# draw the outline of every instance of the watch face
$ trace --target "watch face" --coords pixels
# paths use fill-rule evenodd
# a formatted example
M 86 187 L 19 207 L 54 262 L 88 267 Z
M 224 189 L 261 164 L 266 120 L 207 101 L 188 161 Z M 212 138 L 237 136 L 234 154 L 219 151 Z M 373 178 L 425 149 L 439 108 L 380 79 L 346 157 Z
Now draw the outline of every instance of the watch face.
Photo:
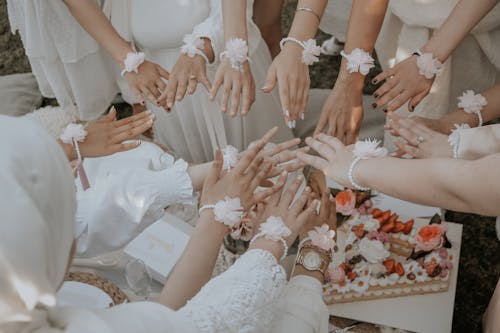
M 309 251 L 304 255 L 303 260 L 303 265 L 306 269 L 311 270 L 316 270 L 320 268 L 322 261 L 322 260 L 321 256 L 317 253 L 313 251 Z

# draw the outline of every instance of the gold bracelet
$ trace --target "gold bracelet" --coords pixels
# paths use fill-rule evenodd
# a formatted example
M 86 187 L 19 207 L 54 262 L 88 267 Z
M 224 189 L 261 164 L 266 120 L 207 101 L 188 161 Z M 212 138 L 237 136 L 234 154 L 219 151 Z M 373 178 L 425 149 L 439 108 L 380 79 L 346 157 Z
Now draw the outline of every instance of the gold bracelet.
M 311 13 L 314 14 L 320 23 L 321 19 L 320 15 L 318 15 L 315 11 L 310 8 L 306 7 L 300 7 L 296 9 L 296 12 L 303 11 Z

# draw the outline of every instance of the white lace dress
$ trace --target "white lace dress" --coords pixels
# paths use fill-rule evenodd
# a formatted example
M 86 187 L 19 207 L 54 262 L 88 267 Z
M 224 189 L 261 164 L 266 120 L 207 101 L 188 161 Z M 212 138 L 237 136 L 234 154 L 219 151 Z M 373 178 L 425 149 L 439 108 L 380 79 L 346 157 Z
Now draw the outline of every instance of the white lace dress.
M 216 147 L 230 144 L 241 150 L 260 137 L 273 126 L 280 125 L 280 130 L 274 138 L 275 143 L 290 139 L 294 136 L 290 129 L 285 126 L 277 93 L 264 94 L 257 88 L 256 101 L 249 115 L 233 119 L 220 113 L 220 103 L 210 101 L 207 93 L 202 85 L 198 85 L 197 91 L 191 96 L 187 95 L 182 102 L 176 102 L 172 112 L 168 113 L 152 104 L 148 104 L 148 108 L 156 114 L 157 118 L 154 128 L 155 140 L 174 150 L 183 159 L 194 162 L 205 162 L 211 160 Z M 133 40 L 137 48 L 145 52 L 147 59 L 159 64 L 170 72 L 179 58 L 183 35 L 191 33 L 201 37 L 208 37 L 211 41 L 216 61 L 207 67 L 207 75 L 212 80 L 219 63 L 219 56 L 224 48 L 224 41 L 221 0 L 111 0 L 111 21 L 119 33 L 127 40 Z M 257 87 L 264 83 L 267 70 L 271 63 L 270 54 L 256 26 L 251 20 L 253 1 L 248 1 L 247 16 L 248 24 L 251 65 Z M 125 81 L 120 78 L 116 68 L 116 76 L 124 99 L 131 104 L 138 102 Z

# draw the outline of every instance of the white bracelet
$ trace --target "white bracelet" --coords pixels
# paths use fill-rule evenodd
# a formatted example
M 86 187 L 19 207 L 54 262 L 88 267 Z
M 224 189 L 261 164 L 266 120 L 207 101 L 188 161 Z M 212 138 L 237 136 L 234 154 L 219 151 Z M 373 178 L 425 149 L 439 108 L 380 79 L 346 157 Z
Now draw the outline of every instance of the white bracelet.
M 373 57 L 367 52 L 359 48 L 355 48 L 349 55 L 343 51 L 341 51 L 340 55 L 347 60 L 347 69 L 350 73 L 354 73 L 358 72 L 363 75 L 367 75 L 369 73 L 370 69 L 375 67 L 375 61 Z
M 72 144 L 75 148 L 76 153 L 78 158 L 78 161 L 81 162 L 82 158 L 78 142 L 83 142 L 88 134 L 85 130 L 83 125 L 81 124 L 69 123 L 64 129 L 60 136 L 61 141 L 66 144 Z
M 462 125 L 455 124 L 455 128 L 451 133 L 448 138 L 448 142 L 449 142 L 453 149 L 453 158 L 455 159 L 459 159 L 459 155 L 460 137 L 460 131 L 464 129 L 468 129 L 471 127 L 467 124 L 460 124 Z
M 274 241 L 280 241 L 284 248 L 284 252 L 280 259 L 281 262 L 288 254 L 288 247 L 286 242 L 284 238 L 291 236 L 291 230 L 284 224 L 283 220 L 279 217 L 274 216 L 270 216 L 264 223 L 259 226 L 259 232 L 250 240 L 250 246 L 257 238 L 263 237 L 266 239 Z
M 201 56 L 205 61 L 208 65 L 210 62 L 208 58 L 204 52 L 202 51 L 204 47 L 204 42 L 202 38 L 198 37 L 195 36 L 191 34 L 188 34 L 184 36 L 183 41 L 184 43 L 181 48 L 181 54 L 185 54 L 191 58 L 193 58 L 197 55 Z
M 121 73 L 122 78 L 126 73 L 128 73 L 133 72 L 138 73 L 138 69 L 141 64 L 145 61 L 145 54 L 142 52 L 129 52 L 126 57 L 124 61 L 124 68 Z
M 239 198 L 230 198 L 226 196 L 224 200 L 219 201 L 215 204 L 207 205 L 202 206 L 199 210 L 200 216 L 202 212 L 209 209 L 213 209 L 214 211 L 215 221 L 225 224 L 228 228 L 232 229 L 240 222 L 244 215 L 244 210 L 242 206 Z
M 321 47 L 317 45 L 315 39 L 310 39 L 304 42 L 292 37 L 285 37 L 280 42 L 280 47 L 282 50 L 286 42 L 292 42 L 297 44 L 302 47 L 303 51 L 302 52 L 302 56 L 301 60 L 303 64 L 309 66 L 319 61 L 319 57 L 321 54 Z
M 459 102 L 458 107 L 463 109 L 467 113 L 471 114 L 474 113 L 477 115 L 479 123 L 478 127 L 481 127 L 483 124 L 483 118 L 481 112 L 484 106 L 488 104 L 486 99 L 483 95 L 479 94 L 475 94 L 474 90 L 467 90 L 461 95 L 463 96 L 458 97 Z
M 231 67 L 235 70 L 242 71 L 242 64 L 246 61 L 251 63 L 251 59 L 247 56 L 249 51 L 247 42 L 245 40 L 238 38 L 232 38 L 226 42 L 226 47 L 225 51 L 220 54 L 220 59 L 228 58 L 231 64 Z
M 417 59 L 417 66 L 419 69 L 419 74 L 423 76 L 428 79 L 431 79 L 442 71 L 443 65 L 438 59 L 434 57 L 432 53 L 423 53 L 420 49 L 416 49 L 413 54 L 418 56 Z
M 348 178 L 352 185 L 354 189 L 362 191 L 367 191 L 370 189 L 368 187 L 364 187 L 356 183 L 354 179 L 353 174 L 354 168 L 359 161 L 366 159 L 382 157 L 387 156 L 387 149 L 383 147 L 379 147 L 381 142 L 378 140 L 374 140 L 366 139 L 368 140 L 359 141 L 355 144 L 353 149 L 354 159 L 349 168 L 348 173 Z

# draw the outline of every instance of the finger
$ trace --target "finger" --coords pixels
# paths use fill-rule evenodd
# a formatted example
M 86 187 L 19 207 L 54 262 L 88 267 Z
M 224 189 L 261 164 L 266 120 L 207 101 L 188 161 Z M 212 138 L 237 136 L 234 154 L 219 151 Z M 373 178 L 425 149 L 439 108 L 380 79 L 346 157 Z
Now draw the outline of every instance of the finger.
M 283 112 L 285 113 L 285 115 L 288 127 L 291 128 L 293 127 L 293 123 L 291 121 L 289 103 L 289 89 L 287 81 L 285 77 L 281 75 L 278 79 L 278 84 L 280 100 Z
M 336 204 L 335 200 L 329 193 L 328 198 L 329 203 L 328 201 L 329 210 L 328 224 L 332 230 L 337 230 L 337 223 Z
M 292 77 L 294 78 L 289 78 L 288 82 L 289 86 L 288 91 L 289 89 L 289 106 L 288 110 L 289 110 L 291 116 L 291 120 L 297 120 L 300 109 L 298 105 L 298 97 L 300 86 L 299 88 L 298 78 L 296 77 Z
M 278 190 L 271 195 L 269 199 L 268 204 L 273 207 L 276 207 L 279 203 L 284 187 L 288 178 L 288 173 L 285 171 L 283 171 L 278 178 L 277 182 L 276 182 L 275 186 Z
M 402 84 L 395 85 L 391 90 L 387 91 L 383 96 L 381 96 L 377 102 L 377 105 L 382 106 L 388 104 L 392 101 L 398 96 L 404 92 L 404 88 Z M 387 107 L 382 111 L 387 112 Z
M 163 90 L 164 92 L 167 86 L 163 80 L 160 79 L 156 81 L 156 84 L 157 88 L 160 92 L 160 97 L 159 95 L 158 99 L 161 97 Z
M 162 68 L 161 66 L 157 65 L 157 69 L 161 77 L 165 79 L 165 80 L 169 80 L 170 76 L 170 73 Z
M 210 91 L 210 98 L 212 101 L 216 99 L 215 98 L 220 88 L 224 81 L 224 76 L 218 71 L 216 74 L 214 82 L 212 87 Z
M 390 157 L 400 158 L 406 154 L 406 152 L 398 148 L 396 151 L 390 154 L 392 156 Z
M 268 174 L 272 167 L 272 163 L 269 161 L 264 161 L 258 170 L 257 174 L 253 177 L 252 178 L 250 185 L 248 189 L 249 191 L 253 192 L 261 183 L 264 179 L 266 179 Z
M 113 127 L 116 129 L 141 119 L 145 119 L 149 118 L 152 114 L 152 112 L 148 110 L 146 110 L 146 111 L 138 113 L 134 115 L 121 119 L 117 121 L 113 122 Z
M 157 99 L 157 98 L 149 88 L 145 86 L 143 86 L 142 88 L 141 86 L 141 91 L 142 95 L 146 97 L 150 102 L 156 105 L 158 104 Z M 159 98 L 159 95 L 158 96 Z
M 176 99 L 177 101 L 181 101 L 184 99 L 187 89 L 188 83 L 188 79 L 187 77 L 183 77 L 183 78 L 179 80 L 179 84 L 177 88 Z
M 193 95 L 197 87 L 198 81 L 196 78 L 191 78 L 190 76 L 188 83 L 187 91 L 188 95 Z
M 255 177 L 260 168 L 264 161 L 264 160 L 263 156 L 256 156 L 245 171 L 243 175 L 245 180 L 246 179 L 251 179 Z
M 409 92 L 407 91 L 408 90 L 404 91 L 399 95 L 391 101 L 389 103 L 386 108 L 387 112 L 392 112 L 397 110 L 398 109 L 405 103 L 409 100 L 411 96 Z
M 295 139 L 288 140 L 279 144 L 278 144 L 273 147 L 268 151 L 265 152 L 265 155 L 269 156 L 273 156 L 292 148 L 298 145 L 301 141 L 299 138 L 293 138 Z
M 300 174 L 299 174 L 296 179 L 292 182 L 284 192 L 281 198 L 279 205 L 280 206 L 284 209 L 288 210 L 292 202 L 295 197 L 298 190 L 304 181 L 304 177 Z
M 328 192 L 324 192 L 321 196 L 321 205 L 319 213 L 319 216 L 322 221 L 327 221 L 329 217 L 330 213 L 330 193 Z
M 300 214 L 303 211 L 304 207 L 307 203 L 311 195 L 311 189 L 308 185 L 299 197 L 292 205 L 289 209 L 292 216 L 296 216 Z
M 378 75 L 373 79 L 372 80 L 372 84 L 377 84 L 385 80 L 390 78 L 395 74 L 395 70 L 392 68 L 385 71 L 384 71 Z
M 118 144 L 111 146 L 111 151 L 112 149 L 113 153 L 122 152 L 126 151 L 131 150 L 137 147 L 141 144 L 141 141 L 139 140 L 134 140 L 136 141 Z
M 141 123 L 142 124 L 136 126 L 131 129 L 124 131 L 121 132 L 114 135 L 110 138 L 111 143 L 119 143 L 132 139 L 141 134 L 145 132 L 151 128 L 153 124 L 153 119 L 149 120 Z
M 145 105 L 145 103 L 143 95 L 140 90 L 136 88 L 131 86 L 132 87 L 130 87 L 134 95 L 138 98 L 139 102 L 141 105 Z
M 238 162 L 234 170 L 240 174 L 243 175 L 245 171 L 258 154 L 259 154 L 272 137 L 276 134 L 278 130 L 277 125 L 271 129 L 251 148 L 246 151 Z
M 312 166 L 326 174 L 326 171 L 329 165 L 328 161 L 320 157 L 314 156 L 300 152 L 297 153 L 297 158 L 301 161 L 307 164 Z
M 274 195 L 278 193 L 279 194 L 284 184 L 279 184 L 277 183 L 271 187 L 264 190 L 259 191 L 255 193 L 253 202 L 256 204 L 260 202 L 262 202 Z
M 262 88 L 261 87 L 262 92 L 267 93 L 271 92 L 274 88 L 276 84 L 277 80 L 277 75 L 275 67 L 272 64 L 267 73 L 266 80 Z
M 298 216 L 296 220 L 296 223 L 298 223 L 297 227 L 299 228 L 303 226 L 307 221 L 309 217 L 316 213 L 317 209 L 317 200 L 313 200 L 307 205 L 306 209 L 301 212 Z
M 114 122 L 116 119 L 116 108 L 113 106 L 112 106 L 107 114 L 102 117 L 95 122 Z
M 237 114 L 240 102 L 241 90 L 241 86 L 238 82 L 234 82 L 233 84 L 231 96 L 231 107 L 230 116 L 234 118 Z
M 172 77 L 169 81 L 167 85 L 166 97 L 167 107 L 171 109 L 174 105 L 175 101 L 175 97 L 177 92 L 178 80 L 174 77 Z
M 229 80 L 225 80 L 223 88 L 223 91 L 221 99 L 221 112 L 226 113 L 228 108 L 229 98 L 231 91 L 231 86 L 229 82 Z
M 220 176 L 223 163 L 223 158 L 222 153 L 220 149 L 217 149 L 215 153 L 214 160 L 212 166 L 212 167 L 206 177 L 204 183 L 203 188 L 207 188 L 211 187 L 216 184 Z
M 149 121 L 154 121 L 155 116 L 149 111 L 145 112 L 141 112 L 141 113 L 134 116 L 129 117 L 132 121 L 123 124 L 117 127 L 112 129 L 109 133 L 110 135 L 114 136 L 124 132 L 129 131 L 146 123 Z M 141 117 L 137 117 L 135 116 L 140 116 Z
M 433 135 L 435 133 L 426 127 L 409 118 L 404 118 L 399 121 L 399 122 L 402 126 L 410 130 L 417 135 L 425 138 Z
M 252 103 L 253 105 L 253 100 L 250 88 L 246 85 L 244 85 L 242 91 L 242 95 L 243 99 L 242 103 L 242 107 L 241 111 L 243 116 L 247 115 L 249 113 Z
M 147 86 L 148 89 L 152 94 L 155 97 L 154 104 L 158 104 L 158 102 L 157 101 L 161 94 L 155 82 Z
M 321 156 L 326 158 L 330 160 L 334 159 L 335 155 L 335 151 L 332 146 L 329 145 L 318 140 L 310 138 L 306 138 L 306 144 L 313 149 L 318 152 Z
M 379 99 L 384 95 L 390 91 L 397 85 L 399 84 L 399 79 L 395 77 L 393 77 L 385 82 L 382 86 L 373 93 L 373 95 L 377 100 L 375 101 L 376 107 L 380 107 L 384 104 L 380 103 L 378 99 Z
M 413 112 L 418 104 L 426 97 L 429 92 L 429 90 L 424 90 L 411 98 L 409 102 L 408 107 L 410 112 Z
M 327 144 L 330 146 L 336 151 L 340 149 L 344 148 L 344 146 L 341 141 L 337 138 L 324 134 L 320 134 L 317 138 L 319 141 Z
M 398 149 L 402 150 L 406 154 L 410 155 L 416 158 L 420 158 L 421 156 L 420 149 L 417 147 L 412 146 L 403 142 L 395 140 L 394 143 Z
M 204 86 L 208 94 L 209 92 L 210 94 L 212 87 L 212 86 L 208 78 L 207 78 L 205 69 L 204 67 L 200 78 L 199 79 L 200 83 Z
M 329 115 L 329 113 L 324 110 L 323 110 L 317 125 L 315 130 L 314 132 L 314 136 L 316 136 L 320 133 L 324 132 L 325 129 L 328 123 Z
M 308 80 L 306 85 L 302 92 L 299 104 L 300 106 L 300 111 L 299 118 L 302 120 L 306 119 L 305 118 L 305 113 L 307 109 L 309 95 L 309 91 L 310 81 Z

